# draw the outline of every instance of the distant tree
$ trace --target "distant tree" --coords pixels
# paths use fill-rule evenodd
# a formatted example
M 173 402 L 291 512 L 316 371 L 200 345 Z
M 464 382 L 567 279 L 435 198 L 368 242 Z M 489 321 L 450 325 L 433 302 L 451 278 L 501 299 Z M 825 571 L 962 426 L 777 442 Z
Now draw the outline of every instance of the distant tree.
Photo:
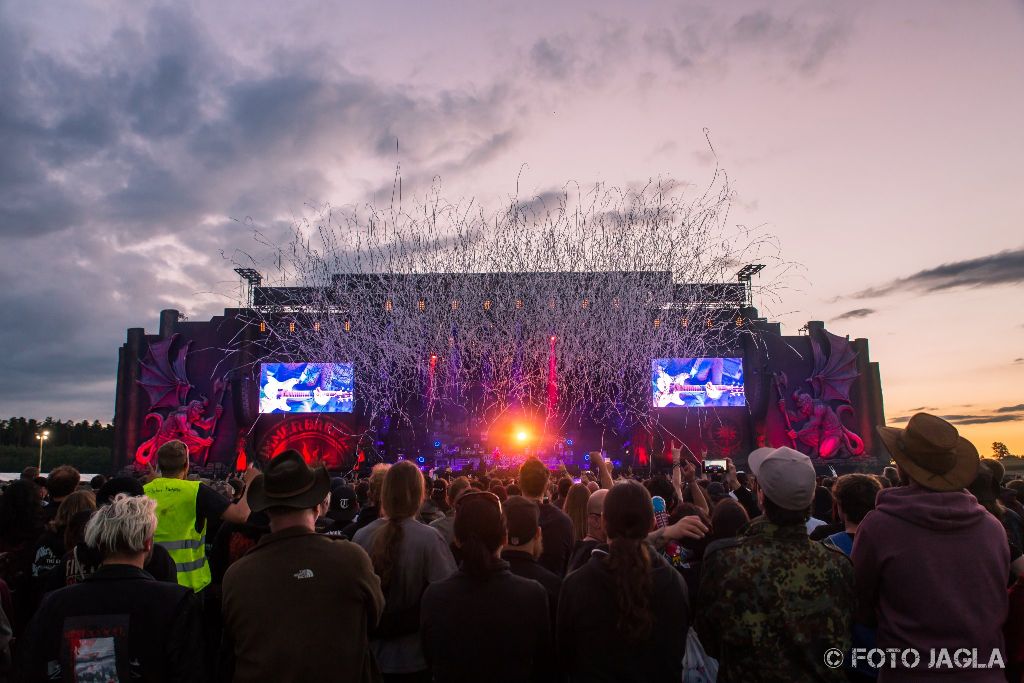
M 1007 446 L 1002 442 L 993 442 L 992 447 L 993 454 L 995 458 L 1000 459 L 1007 458 L 1012 456 Z

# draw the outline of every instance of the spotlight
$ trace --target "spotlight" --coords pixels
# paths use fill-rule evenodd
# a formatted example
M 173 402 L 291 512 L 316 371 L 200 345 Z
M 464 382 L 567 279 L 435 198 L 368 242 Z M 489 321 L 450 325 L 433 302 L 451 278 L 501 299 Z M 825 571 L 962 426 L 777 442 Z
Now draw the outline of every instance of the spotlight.
M 417 457 L 417 462 L 420 464 L 424 464 L 425 462 L 425 457 L 421 456 Z
M 529 438 L 529 434 L 524 430 L 519 430 L 515 436 L 516 440 L 520 442 L 525 442 Z
M 575 444 L 574 443 L 573 439 L 569 438 L 565 440 L 565 444 L 568 446 L 572 446 Z
M 442 447 L 442 442 L 439 440 L 435 440 L 433 443 L 434 448 L 438 449 Z
M 589 462 L 590 461 L 590 457 L 589 453 L 583 455 L 584 460 Z

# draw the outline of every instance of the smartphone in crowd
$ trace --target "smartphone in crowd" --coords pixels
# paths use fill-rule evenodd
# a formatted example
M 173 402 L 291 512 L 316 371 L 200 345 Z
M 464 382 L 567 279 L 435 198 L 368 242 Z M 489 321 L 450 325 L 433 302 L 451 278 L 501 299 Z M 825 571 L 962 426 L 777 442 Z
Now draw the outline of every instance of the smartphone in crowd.
M 704 471 L 707 473 L 724 473 L 728 467 L 725 459 L 710 459 L 704 461 Z

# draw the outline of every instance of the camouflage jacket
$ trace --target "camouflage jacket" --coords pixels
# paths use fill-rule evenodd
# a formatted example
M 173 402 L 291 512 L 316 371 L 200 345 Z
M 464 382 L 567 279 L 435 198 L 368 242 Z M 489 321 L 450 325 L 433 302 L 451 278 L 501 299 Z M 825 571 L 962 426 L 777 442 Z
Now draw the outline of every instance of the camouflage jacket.
M 755 519 L 740 536 L 711 543 L 705 552 L 697 601 L 696 628 L 707 653 L 720 661 L 719 683 L 845 681 L 842 670 L 825 667 L 824 652 L 832 647 L 849 652 L 853 601 L 853 572 L 849 558 L 809 539 L 804 524 L 780 527 L 762 518 Z

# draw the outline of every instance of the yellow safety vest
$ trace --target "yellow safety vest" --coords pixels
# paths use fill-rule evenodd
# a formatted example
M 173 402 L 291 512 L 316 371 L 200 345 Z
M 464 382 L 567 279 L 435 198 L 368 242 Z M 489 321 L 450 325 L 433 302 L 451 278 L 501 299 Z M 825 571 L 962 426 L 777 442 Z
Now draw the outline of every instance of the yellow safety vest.
M 176 565 L 178 583 L 198 593 L 213 581 L 205 552 L 206 520 L 200 533 L 196 531 L 196 509 L 200 482 L 179 479 L 157 478 L 144 486 L 145 494 L 156 501 L 157 526 L 154 541 L 166 548 Z

